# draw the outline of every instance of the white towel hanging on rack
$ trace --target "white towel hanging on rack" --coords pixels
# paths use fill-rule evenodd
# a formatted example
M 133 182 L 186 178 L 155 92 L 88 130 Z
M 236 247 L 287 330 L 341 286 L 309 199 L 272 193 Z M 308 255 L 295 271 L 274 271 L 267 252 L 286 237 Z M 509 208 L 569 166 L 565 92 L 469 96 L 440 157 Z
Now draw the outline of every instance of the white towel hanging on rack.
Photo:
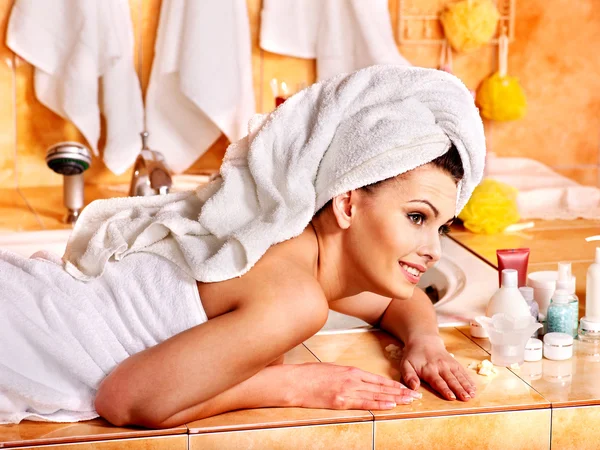
M 231 142 L 237 141 L 247 133 L 247 123 L 255 111 L 251 59 L 250 35 L 246 3 L 242 0 L 163 0 L 154 59 L 146 101 L 147 126 L 150 147 L 163 153 L 170 168 L 175 172 L 182 172 L 207 150 L 223 132 Z
M 133 163 L 141 148 L 139 134 L 143 128 L 143 106 L 141 90 L 133 62 L 133 49 L 134 41 L 128 0 L 54 0 L 50 2 L 33 0 L 15 0 L 8 25 L 7 42 L 8 47 L 35 67 L 34 80 L 36 97 L 48 108 L 74 124 L 84 136 L 94 153 L 98 156 L 98 141 L 100 137 L 100 112 L 106 119 L 106 144 L 103 157 L 108 168 L 116 174 L 121 174 Z
M 388 64 L 411 65 L 400 53 L 396 47 L 389 15 L 387 0 L 265 0 L 261 16 L 260 46 L 265 50 L 296 57 L 317 59 L 318 80 L 322 80 L 341 73 L 352 72 L 361 68 L 376 64 Z

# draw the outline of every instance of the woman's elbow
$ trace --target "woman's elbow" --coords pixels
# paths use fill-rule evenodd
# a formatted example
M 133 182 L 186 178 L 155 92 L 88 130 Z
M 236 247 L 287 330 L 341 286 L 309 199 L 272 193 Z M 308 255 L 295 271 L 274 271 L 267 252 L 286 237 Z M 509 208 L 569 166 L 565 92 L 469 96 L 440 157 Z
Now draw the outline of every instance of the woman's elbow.
M 109 377 L 103 381 L 99 388 L 94 401 L 94 406 L 97 413 L 113 425 L 120 427 L 128 425 L 135 425 L 147 428 L 167 428 L 172 427 L 166 419 L 163 411 L 158 411 L 154 408 L 145 407 L 146 402 L 139 399 L 133 398 L 131 390 L 126 385 L 120 384 L 118 380 L 112 379 Z
M 102 417 L 115 426 L 123 426 L 133 424 L 133 419 L 128 406 L 128 396 L 120 390 L 110 378 L 106 378 L 101 384 L 96 394 L 94 405 L 96 412 Z

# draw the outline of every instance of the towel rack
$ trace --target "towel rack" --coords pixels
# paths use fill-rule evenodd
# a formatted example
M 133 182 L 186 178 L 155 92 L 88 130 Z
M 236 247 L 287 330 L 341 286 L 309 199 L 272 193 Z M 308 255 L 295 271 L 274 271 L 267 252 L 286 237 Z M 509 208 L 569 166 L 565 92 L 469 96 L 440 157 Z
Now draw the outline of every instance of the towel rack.
M 422 44 L 441 45 L 444 41 L 444 32 L 438 16 L 448 4 L 459 0 L 398 0 L 398 14 L 397 39 L 400 44 Z M 490 43 L 497 44 L 500 30 L 506 27 L 510 41 L 514 41 L 515 6 L 516 0 L 494 0 L 500 16 L 496 34 Z

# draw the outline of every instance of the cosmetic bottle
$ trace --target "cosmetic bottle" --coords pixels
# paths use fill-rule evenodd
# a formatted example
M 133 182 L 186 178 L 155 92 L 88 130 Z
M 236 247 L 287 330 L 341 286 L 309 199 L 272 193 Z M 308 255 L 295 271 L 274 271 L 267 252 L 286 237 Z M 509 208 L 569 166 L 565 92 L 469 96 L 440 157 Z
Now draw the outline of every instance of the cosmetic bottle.
M 497 256 L 499 276 L 499 285 L 502 281 L 501 276 L 503 269 L 515 269 L 518 273 L 518 288 L 527 285 L 527 274 L 530 249 L 528 248 L 518 248 L 516 249 L 500 249 L 496 251 Z
M 534 299 L 534 295 L 533 288 L 527 286 L 519 287 L 519 291 L 520 291 L 529 307 L 531 314 L 537 322 L 539 315 L 539 307 L 537 303 Z M 536 330 L 532 336 L 533 338 L 537 338 L 540 330 Z
M 586 278 L 586 304 L 585 317 L 587 322 L 600 322 L 600 247 L 597 247 L 595 251 L 595 262 L 588 267 Z
M 486 309 L 486 316 L 491 317 L 499 313 L 504 313 L 515 317 L 531 315 L 529 307 L 518 288 L 518 275 L 517 270 L 511 269 L 504 269 L 501 275 L 502 285 L 491 298 Z
M 569 295 L 569 305 L 573 312 L 573 326 L 571 334 L 573 337 L 577 337 L 579 322 L 579 299 L 575 293 L 576 287 L 576 279 L 572 274 L 570 262 L 558 262 L 558 275 L 556 285 L 556 289 L 566 290 Z
M 573 330 L 573 311 L 569 303 L 569 295 L 568 291 L 561 289 L 557 289 L 553 294 L 551 303 L 548 309 L 547 320 L 547 325 L 548 333 L 560 333 L 569 334 L 572 338 Z

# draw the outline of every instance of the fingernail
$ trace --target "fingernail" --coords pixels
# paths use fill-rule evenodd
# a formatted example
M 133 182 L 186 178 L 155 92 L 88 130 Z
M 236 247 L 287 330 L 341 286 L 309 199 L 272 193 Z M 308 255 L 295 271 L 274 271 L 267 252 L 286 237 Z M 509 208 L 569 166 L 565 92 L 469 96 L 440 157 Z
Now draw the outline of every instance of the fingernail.
M 418 392 L 411 392 L 411 394 L 414 398 L 418 398 L 418 399 L 422 398 L 422 393 Z
M 451 399 L 456 400 L 456 397 L 454 393 L 451 392 L 448 394 Z
M 464 394 L 464 398 L 468 400 L 469 399 L 471 399 L 470 395 L 466 393 Z
M 469 391 L 469 395 L 472 397 L 476 396 L 475 395 L 475 392 L 473 391 Z
M 383 406 L 388 409 L 392 409 L 396 407 L 396 403 L 392 402 L 385 402 Z

